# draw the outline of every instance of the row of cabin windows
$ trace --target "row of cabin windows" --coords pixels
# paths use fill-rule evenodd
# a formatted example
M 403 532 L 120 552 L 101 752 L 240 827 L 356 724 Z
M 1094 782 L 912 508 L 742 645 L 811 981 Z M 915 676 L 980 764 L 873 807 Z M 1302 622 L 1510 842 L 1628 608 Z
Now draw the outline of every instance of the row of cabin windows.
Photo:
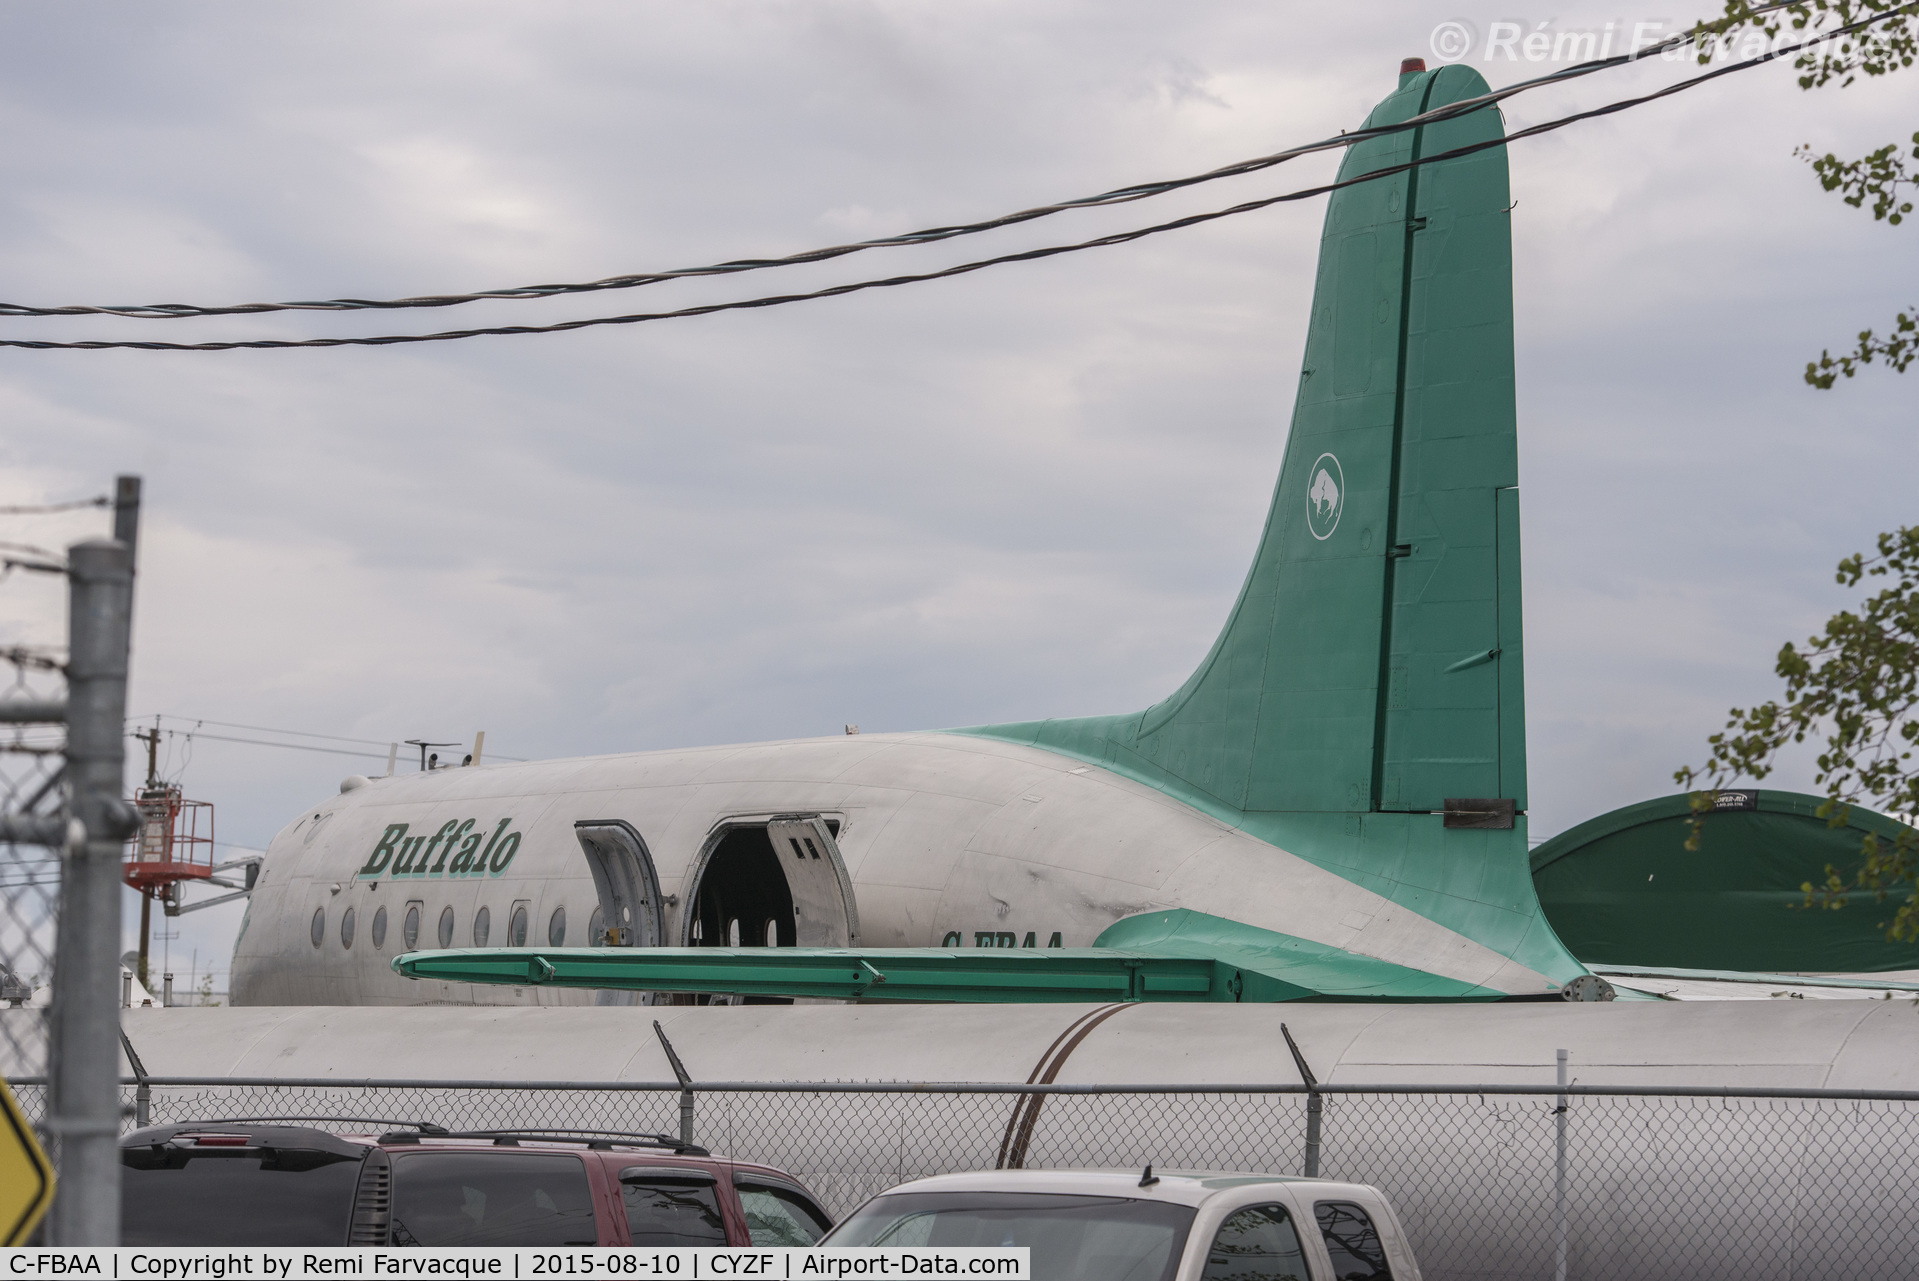
M 526 904 L 515 905 L 508 926 L 507 946 L 520 947 L 527 945 L 529 914 Z M 404 950 L 412 951 L 419 946 L 421 927 L 421 905 L 409 903 L 403 925 Z M 565 946 L 567 931 L 566 908 L 562 905 L 553 909 L 547 921 L 546 935 L 549 947 Z M 452 948 L 456 927 L 456 912 L 451 905 L 442 909 L 437 922 L 438 947 Z M 481 906 L 472 921 L 472 946 L 487 947 L 490 935 L 491 919 L 490 908 Z M 388 926 L 388 910 L 382 905 L 374 913 L 369 930 L 371 943 L 375 950 L 384 950 Z M 339 940 L 343 949 L 351 950 L 356 940 L 357 911 L 349 906 L 340 917 Z M 322 946 L 326 936 L 326 907 L 315 909 L 310 926 L 310 940 L 315 949 Z M 589 921 L 588 940 L 590 946 L 600 946 L 603 934 L 601 910 L 596 906 Z
M 718 946 L 738 947 L 757 944 L 748 944 L 746 931 L 752 927 L 744 926 L 739 918 L 731 918 L 724 926 L 721 939 L 711 945 Z M 771 947 L 779 946 L 779 924 L 776 919 L 767 918 L 756 932 L 761 936 L 764 946 Z M 691 925 L 691 939 L 694 945 L 707 945 L 703 935 L 703 924 L 697 917 Z

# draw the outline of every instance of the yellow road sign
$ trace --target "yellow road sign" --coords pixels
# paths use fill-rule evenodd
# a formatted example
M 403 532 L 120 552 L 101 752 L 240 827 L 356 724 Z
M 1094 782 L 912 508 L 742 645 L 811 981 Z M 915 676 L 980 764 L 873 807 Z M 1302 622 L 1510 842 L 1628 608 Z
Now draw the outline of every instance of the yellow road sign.
M 54 1196 L 55 1172 L 9 1086 L 0 1078 L 0 1245 L 21 1246 L 34 1230 Z

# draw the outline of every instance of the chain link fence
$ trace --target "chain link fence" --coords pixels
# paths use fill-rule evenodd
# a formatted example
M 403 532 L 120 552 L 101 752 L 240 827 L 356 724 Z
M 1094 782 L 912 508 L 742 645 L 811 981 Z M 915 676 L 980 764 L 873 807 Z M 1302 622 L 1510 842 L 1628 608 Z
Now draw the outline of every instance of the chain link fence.
M 66 686 L 61 651 L 14 645 L 0 652 L 0 816 L 13 820 L 0 828 L 0 883 L 0 1004 L 40 1008 L 40 1018 L 0 1020 L 0 1054 L 39 1073 L 47 1070 L 48 1034 L 44 1012 L 51 985 L 61 860 L 56 846 L 16 839 L 34 835 L 35 826 L 57 823 L 65 809 L 64 780 L 65 726 L 58 723 L 32 723 L 44 710 L 65 703 Z
M 1322 1087 L 1320 1174 L 1380 1186 L 1394 1203 L 1428 1279 L 1554 1278 L 1563 1240 L 1566 1278 L 1584 1279 L 1874 1279 L 1912 1275 L 1919 1252 L 1919 1093 L 1768 1090 L 1680 1091 L 1500 1086 L 1409 1089 Z M 695 1138 L 715 1151 L 794 1173 L 838 1216 L 900 1181 L 955 1170 L 1114 1166 L 1300 1173 L 1305 1160 L 1308 1095 L 1302 1087 L 1052 1087 L 820 1083 L 768 1086 L 696 1085 Z M 396 1124 L 430 1122 L 452 1129 L 594 1129 L 675 1135 L 680 1123 L 678 1085 L 286 1081 L 159 1078 L 124 1085 L 127 1125 L 249 1118 L 301 1119 L 338 1132 L 375 1132 Z M 1565 1108 L 1566 1178 L 1557 1178 L 1561 1099 Z M 22 1084 L 23 1104 L 41 1107 L 40 1087 Z

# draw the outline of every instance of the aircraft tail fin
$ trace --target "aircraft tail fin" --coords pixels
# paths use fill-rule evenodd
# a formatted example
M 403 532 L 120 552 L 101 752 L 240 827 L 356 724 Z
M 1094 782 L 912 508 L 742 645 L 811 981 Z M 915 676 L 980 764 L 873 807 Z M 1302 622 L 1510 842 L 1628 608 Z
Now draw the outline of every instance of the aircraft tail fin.
M 1170 697 L 1138 714 L 979 727 L 960 731 L 1021 742 L 1093 761 L 1173 795 L 1557 977 L 1582 972 L 1541 918 L 1526 870 L 1526 789 L 1509 197 L 1506 148 L 1496 145 L 1341 189 L 1329 198 L 1306 349 L 1284 462 L 1253 565 L 1222 633 L 1195 673 Z M 1339 171 L 1344 180 L 1503 138 L 1502 117 L 1491 105 L 1456 118 L 1354 145 Z M 1478 72 L 1457 65 L 1406 73 L 1366 123 L 1390 124 L 1488 91 Z

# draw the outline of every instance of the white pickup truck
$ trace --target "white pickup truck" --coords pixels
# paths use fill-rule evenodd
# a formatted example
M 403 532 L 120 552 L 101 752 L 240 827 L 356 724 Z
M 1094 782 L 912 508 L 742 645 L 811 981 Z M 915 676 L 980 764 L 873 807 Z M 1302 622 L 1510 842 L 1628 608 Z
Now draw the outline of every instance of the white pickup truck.
M 902 1184 L 866 1202 L 819 1243 L 823 1246 L 1029 1246 L 1034 1281 L 1419 1281 L 1420 1273 L 1394 1212 L 1378 1189 L 1361 1184 L 1257 1174 L 1150 1170 L 1141 1171 L 1085 1170 L 1008 1170 L 943 1175 Z

